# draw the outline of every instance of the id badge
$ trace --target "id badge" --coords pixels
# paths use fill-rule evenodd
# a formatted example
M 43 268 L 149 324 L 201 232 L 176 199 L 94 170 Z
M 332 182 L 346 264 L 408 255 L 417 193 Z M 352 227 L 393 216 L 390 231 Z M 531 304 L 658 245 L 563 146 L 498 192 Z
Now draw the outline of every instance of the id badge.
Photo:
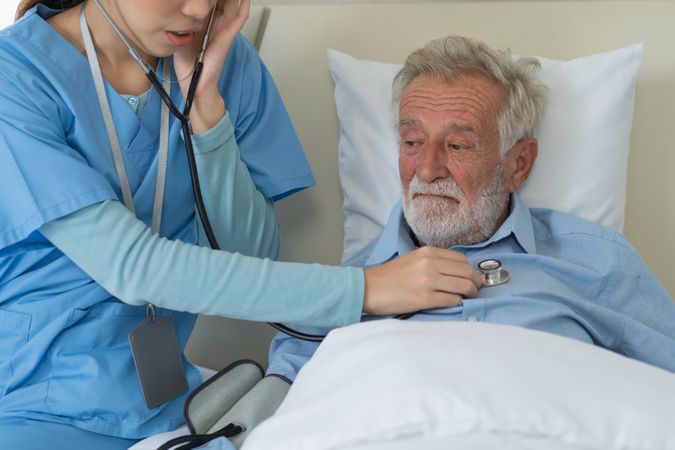
M 132 351 L 133 358 L 139 378 L 147 407 L 152 409 L 186 392 L 188 387 L 181 356 L 172 321 L 170 317 L 157 316 L 154 312 L 154 308 L 151 304 L 148 309 L 149 313 L 129 334 L 129 339 Z

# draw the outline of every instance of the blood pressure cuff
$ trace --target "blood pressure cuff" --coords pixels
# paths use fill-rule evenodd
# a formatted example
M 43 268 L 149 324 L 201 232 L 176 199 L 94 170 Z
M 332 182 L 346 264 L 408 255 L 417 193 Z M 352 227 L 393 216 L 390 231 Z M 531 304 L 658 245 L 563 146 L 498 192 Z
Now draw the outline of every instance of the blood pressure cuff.
M 193 435 L 209 435 L 230 428 L 241 427 L 242 432 L 224 434 L 238 449 L 250 431 L 276 411 L 288 392 L 291 382 L 286 378 L 274 375 L 265 377 L 263 367 L 253 360 L 240 360 L 230 365 L 196 388 L 186 401 L 184 413 L 187 426 Z

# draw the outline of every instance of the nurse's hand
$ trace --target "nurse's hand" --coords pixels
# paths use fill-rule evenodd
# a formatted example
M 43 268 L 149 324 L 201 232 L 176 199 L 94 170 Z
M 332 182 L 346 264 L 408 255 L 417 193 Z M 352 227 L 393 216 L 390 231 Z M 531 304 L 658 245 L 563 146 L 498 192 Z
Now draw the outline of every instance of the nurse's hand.
M 199 83 L 196 90 L 192 110 L 190 116 L 194 133 L 198 134 L 212 128 L 223 116 L 225 112 L 224 101 L 218 89 L 218 82 L 226 59 L 233 41 L 241 30 L 249 16 L 250 0 L 217 0 L 214 19 L 203 61 L 203 67 Z M 208 24 L 208 14 L 203 20 L 203 30 L 195 38 L 191 46 L 179 49 L 174 54 L 174 65 L 184 99 L 187 95 L 195 60 L 199 53 L 204 33 Z
M 463 298 L 474 297 L 483 283 L 483 277 L 473 269 L 464 255 L 450 250 L 428 247 L 424 247 L 377 267 L 365 269 L 365 287 L 364 312 L 376 315 L 387 315 L 414 312 L 425 309 L 457 306 Z

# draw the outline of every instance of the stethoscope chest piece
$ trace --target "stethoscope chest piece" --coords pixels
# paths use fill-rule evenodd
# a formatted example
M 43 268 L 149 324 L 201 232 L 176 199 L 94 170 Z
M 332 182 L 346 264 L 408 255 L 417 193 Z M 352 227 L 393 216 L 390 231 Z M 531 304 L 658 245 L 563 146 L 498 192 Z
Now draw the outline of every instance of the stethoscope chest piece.
M 502 268 L 502 265 L 500 261 L 495 259 L 487 259 L 482 261 L 478 264 L 478 268 L 484 278 L 485 286 L 496 286 L 507 282 L 510 277 L 508 272 Z

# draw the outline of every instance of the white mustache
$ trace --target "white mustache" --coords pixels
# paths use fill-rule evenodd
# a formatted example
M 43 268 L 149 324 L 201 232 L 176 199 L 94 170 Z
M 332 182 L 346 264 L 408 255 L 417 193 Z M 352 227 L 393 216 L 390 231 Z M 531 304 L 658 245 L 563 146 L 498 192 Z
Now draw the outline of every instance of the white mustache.
M 459 200 L 463 200 L 465 196 L 463 191 L 459 187 L 453 180 L 447 178 L 430 183 L 422 181 L 415 175 L 410 181 L 408 189 L 410 200 L 417 194 L 422 194 L 442 196 L 450 197 Z

